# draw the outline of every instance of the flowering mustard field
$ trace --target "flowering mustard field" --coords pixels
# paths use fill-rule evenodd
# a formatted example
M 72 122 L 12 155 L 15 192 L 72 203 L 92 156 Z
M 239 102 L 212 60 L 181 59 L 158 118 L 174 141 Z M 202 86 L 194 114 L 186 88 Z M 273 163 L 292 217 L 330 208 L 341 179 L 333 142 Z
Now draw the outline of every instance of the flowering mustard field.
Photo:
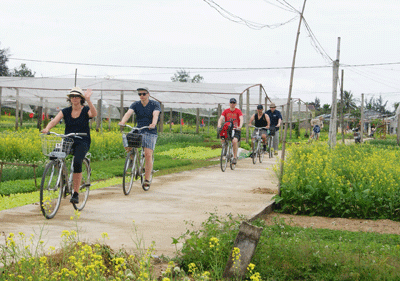
M 281 196 L 275 196 L 276 202 L 280 203 L 283 213 L 318 215 L 332 217 L 345 217 L 378 219 L 383 218 L 400 221 L 400 149 L 387 149 L 367 144 L 359 145 L 339 145 L 334 149 L 330 150 L 326 144 L 293 146 L 289 150 L 281 185 Z

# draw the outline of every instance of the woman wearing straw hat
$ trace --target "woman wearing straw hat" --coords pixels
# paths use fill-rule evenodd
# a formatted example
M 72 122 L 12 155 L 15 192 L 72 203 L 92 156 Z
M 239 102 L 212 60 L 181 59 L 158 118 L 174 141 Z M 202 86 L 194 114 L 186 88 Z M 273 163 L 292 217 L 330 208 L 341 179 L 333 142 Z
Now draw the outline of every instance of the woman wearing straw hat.
M 74 151 L 73 176 L 73 183 L 74 193 L 70 200 L 71 203 L 79 204 L 79 189 L 82 179 L 82 163 L 84 158 L 90 147 L 91 140 L 90 136 L 89 119 L 94 117 L 97 115 L 97 111 L 90 99 L 92 93 L 92 89 L 87 89 L 83 95 L 83 90 L 78 87 L 74 87 L 67 96 L 67 100 L 72 106 L 63 109 L 58 113 L 54 119 L 49 122 L 45 129 L 42 130 L 42 133 L 47 133 L 64 118 L 65 124 L 65 134 L 74 133 L 86 133 L 87 135 L 80 138 L 74 138 L 74 143 L 72 147 Z M 85 101 L 89 105 L 84 105 Z

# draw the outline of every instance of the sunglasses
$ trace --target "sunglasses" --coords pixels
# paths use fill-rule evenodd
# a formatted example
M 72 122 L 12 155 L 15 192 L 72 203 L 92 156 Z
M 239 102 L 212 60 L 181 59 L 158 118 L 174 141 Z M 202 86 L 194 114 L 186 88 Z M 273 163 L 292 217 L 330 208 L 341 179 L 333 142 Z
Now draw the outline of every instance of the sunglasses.
M 70 98 L 78 98 L 79 96 L 79 98 L 82 96 L 78 95 L 69 95 Z
M 138 93 L 139 96 L 144 96 L 148 93 Z
M 232 104 L 236 104 L 236 102 L 229 102 Z

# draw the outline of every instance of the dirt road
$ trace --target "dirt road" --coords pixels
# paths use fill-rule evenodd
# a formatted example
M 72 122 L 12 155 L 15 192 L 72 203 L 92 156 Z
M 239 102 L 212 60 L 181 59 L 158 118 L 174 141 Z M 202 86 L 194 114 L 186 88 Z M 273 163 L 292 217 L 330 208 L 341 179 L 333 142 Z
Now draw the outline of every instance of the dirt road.
M 60 247 L 62 230 L 75 230 L 78 225 L 80 241 L 96 242 L 104 232 L 108 233 L 109 239 L 105 241 L 114 249 L 124 248 L 135 249 L 138 241 L 133 230 L 135 225 L 138 236 L 143 238 L 144 246 L 148 247 L 154 240 L 156 255 L 174 256 L 175 248 L 172 244 L 172 237 L 177 238 L 188 229 L 185 221 L 193 222 L 196 227 L 209 217 L 210 212 L 222 215 L 231 213 L 235 216 L 240 214 L 250 218 L 264 209 L 274 194 L 267 190 L 277 190 L 277 179 L 271 167 L 277 162 L 277 157 L 270 159 L 265 155 L 263 163 L 253 165 L 250 158 L 239 160 L 236 169 L 232 171 L 228 167 L 225 173 L 221 171 L 219 165 L 170 175 L 155 177 L 149 191 L 143 191 L 137 182 L 128 196 L 123 195 L 121 185 L 91 191 L 86 207 L 82 212 L 77 224 L 69 218 L 75 214 L 72 205 L 65 199 L 54 219 L 47 220 L 41 215 L 39 204 L 34 204 L 7 210 L 0 212 L 0 231 L 6 234 L 23 232 L 27 236 L 33 233 L 40 233 L 43 228 L 43 239 L 47 248 L 51 246 Z M 0 239 L 0 243 L 4 245 L 4 239 Z

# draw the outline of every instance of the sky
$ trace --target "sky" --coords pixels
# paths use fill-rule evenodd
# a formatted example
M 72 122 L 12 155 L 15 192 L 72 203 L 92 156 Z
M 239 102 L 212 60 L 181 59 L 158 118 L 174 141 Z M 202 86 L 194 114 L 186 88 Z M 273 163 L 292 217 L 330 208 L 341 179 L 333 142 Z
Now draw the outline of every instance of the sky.
M 74 77 L 75 69 L 80 77 L 169 81 L 176 71 L 182 69 L 189 71 L 191 76 L 200 74 L 206 83 L 261 83 L 271 99 L 288 97 L 291 72 L 296 36 L 304 0 L 127 0 L 104 1 L 100 0 L 60 1 L 0 0 L 0 49 L 9 48 L 8 68 L 12 69 L 24 63 L 34 72 L 36 77 Z M 297 48 L 292 93 L 292 98 L 298 98 L 305 102 L 313 102 L 317 96 L 322 104 L 332 104 L 333 76 L 332 61 L 337 59 L 338 40 L 340 36 L 339 75 L 344 71 L 343 88 L 360 101 L 362 92 L 367 100 L 382 97 L 388 104 L 387 108 L 392 111 L 394 102 L 400 101 L 400 35 L 400 4 L 399 0 L 372 1 L 358 0 L 343 0 L 327 1 L 307 0 Z

